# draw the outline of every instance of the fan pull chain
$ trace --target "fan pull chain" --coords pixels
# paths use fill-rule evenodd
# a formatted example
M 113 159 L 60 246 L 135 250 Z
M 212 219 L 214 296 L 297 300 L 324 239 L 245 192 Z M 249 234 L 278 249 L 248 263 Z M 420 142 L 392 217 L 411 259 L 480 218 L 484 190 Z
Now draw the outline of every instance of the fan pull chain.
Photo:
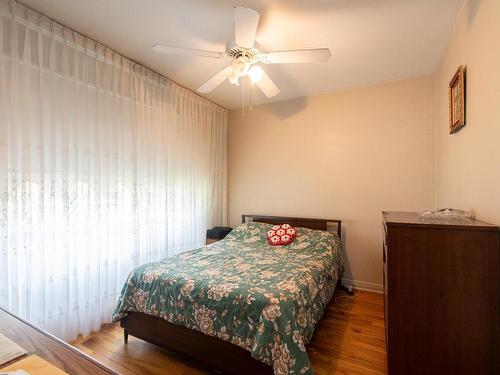
M 249 90 L 249 111 L 252 111 L 253 110 L 252 97 L 252 91 L 253 85 L 250 85 Z
M 245 77 L 243 77 L 242 82 L 242 97 L 243 101 L 242 110 L 242 117 L 246 116 L 245 115 Z

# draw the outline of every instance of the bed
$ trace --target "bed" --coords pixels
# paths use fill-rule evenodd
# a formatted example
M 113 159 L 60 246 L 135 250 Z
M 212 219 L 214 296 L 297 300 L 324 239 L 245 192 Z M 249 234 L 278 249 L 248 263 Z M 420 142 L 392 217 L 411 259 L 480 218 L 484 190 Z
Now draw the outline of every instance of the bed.
M 119 321 L 124 330 L 125 341 L 132 335 L 195 360 L 204 367 L 228 374 L 312 374 L 306 347 L 343 271 L 340 238 L 342 221 L 253 215 L 242 215 L 242 224 L 237 227 L 222 241 L 157 262 L 138 267 L 130 275 L 124 286 L 113 316 L 113 321 Z M 298 227 L 297 237 L 292 244 L 285 246 L 269 246 L 264 236 L 272 225 L 287 223 Z M 327 232 L 330 223 L 336 225 L 337 233 Z

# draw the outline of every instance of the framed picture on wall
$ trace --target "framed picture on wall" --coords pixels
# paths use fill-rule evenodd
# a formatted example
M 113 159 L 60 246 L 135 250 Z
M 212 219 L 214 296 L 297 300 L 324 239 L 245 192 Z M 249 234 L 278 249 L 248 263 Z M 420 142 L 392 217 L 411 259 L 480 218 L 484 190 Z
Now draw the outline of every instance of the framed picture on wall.
M 455 74 L 450 82 L 449 87 L 449 133 L 451 134 L 456 132 L 460 129 L 465 125 L 465 89 L 464 70 L 464 66 L 461 65 Z

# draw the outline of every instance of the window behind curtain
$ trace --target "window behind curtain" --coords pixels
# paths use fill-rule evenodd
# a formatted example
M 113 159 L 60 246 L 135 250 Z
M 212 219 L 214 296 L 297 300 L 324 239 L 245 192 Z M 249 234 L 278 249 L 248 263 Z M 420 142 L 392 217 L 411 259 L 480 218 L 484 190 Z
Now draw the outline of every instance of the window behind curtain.
M 227 111 L 90 40 L 47 21 L 17 3 L 13 11 L 1 0 L 0 15 L 0 304 L 64 339 L 70 339 L 97 329 L 108 321 L 124 280 L 134 266 L 159 259 L 203 245 L 206 228 L 226 221 L 226 147 Z

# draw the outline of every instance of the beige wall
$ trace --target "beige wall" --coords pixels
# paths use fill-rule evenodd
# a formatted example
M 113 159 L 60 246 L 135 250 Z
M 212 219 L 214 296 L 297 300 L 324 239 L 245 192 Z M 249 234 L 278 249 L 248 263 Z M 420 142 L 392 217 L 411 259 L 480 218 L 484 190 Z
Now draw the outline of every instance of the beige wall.
M 470 0 L 465 7 L 443 60 L 435 76 L 436 90 L 436 119 L 435 123 L 436 137 L 436 203 L 440 206 L 456 207 L 474 210 L 478 219 L 500 224 L 500 40 L 500 0 Z M 466 126 L 454 135 L 448 135 L 448 83 L 460 64 L 467 66 L 467 85 Z
M 232 111 L 229 118 L 228 157 L 229 179 L 229 218 L 232 225 L 238 224 L 242 213 L 246 213 L 342 219 L 346 230 L 346 246 L 347 278 L 369 283 L 360 286 L 378 287 L 382 279 L 381 237 L 381 210 L 419 210 L 433 206 L 433 159 L 434 155 L 432 118 L 434 81 L 431 76 L 397 82 L 305 98 L 256 107 L 243 118 L 241 111 Z
M 479 219 L 500 224 L 500 50 L 499 46 L 500 0 L 469 0 L 465 6 L 439 68 L 433 77 L 426 77 L 260 106 L 243 117 L 241 111 L 231 111 L 229 123 L 229 214 L 231 225 L 237 225 L 241 213 L 249 213 L 334 218 L 344 219 L 346 231 L 347 278 L 362 281 L 361 286 L 376 288 L 381 281 L 381 210 L 419 210 L 430 207 L 452 207 L 473 210 Z M 466 126 L 454 135 L 448 135 L 448 83 L 460 64 L 467 66 L 467 105 Z

